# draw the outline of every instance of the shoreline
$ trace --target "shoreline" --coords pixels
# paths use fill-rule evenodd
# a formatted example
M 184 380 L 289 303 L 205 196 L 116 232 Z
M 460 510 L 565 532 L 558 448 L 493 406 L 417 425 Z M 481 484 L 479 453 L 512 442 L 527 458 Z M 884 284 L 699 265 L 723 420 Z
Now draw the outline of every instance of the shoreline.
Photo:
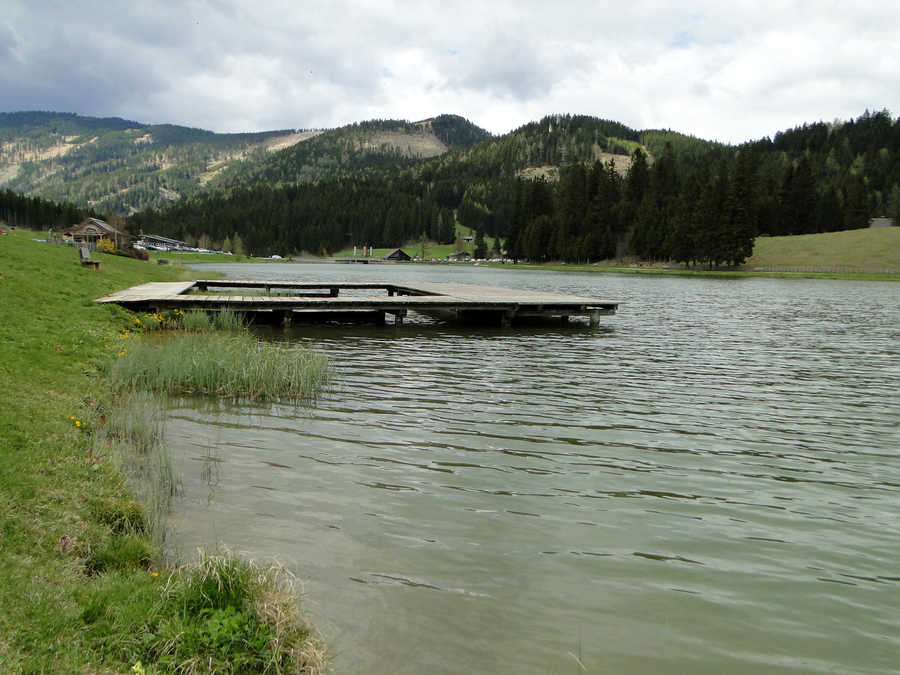
M 151 672 L 237 658 L 281 664 L 308 658 L 323 663 L 312 629 L 307 629 L 290 589 L 290 580 L 276 567 L 261 567 L 230 555 L 202 555 L 199 565 L 166 564 L 154 535 L 156 511 L 164 511 L 166 459 L 152 411 L 146 406 L 129 411 L 120 406 L 109 377 L 110 366 L 132 349 L 139 317 L 121 308 L 94 303 L 96 298 L 140 281 L 175 281 L 189 270 L 98 253 L 99 270 L 81 266 L 75 249 L 32 240 L 39 233 L 19 228 L 0 239 L 0 367 L 6 391 L 0 422 L 0 506 L 0 635 L 0 672 L 96 672 Z M 207 587 L 208 579 L 225 575 L 236 582 L 240 594 L 219 600 Z M 233 639 L 215 638 L 209 623 L 238 616 L 243 632 Z M 265 596 L 278 600 L 265 607 L 278 609 L 278 617 L 261 611 Z M 138 460 L 131 477 L 122 460 L 124 455 Z M 134 500 L 153 492 L 158 479 L 162 487 L 143 505 Z M 252 654 L 246 651 L 246 637 L 259 647 Z M 286 628 L 287 633 L 272 633 L 271 624 Z

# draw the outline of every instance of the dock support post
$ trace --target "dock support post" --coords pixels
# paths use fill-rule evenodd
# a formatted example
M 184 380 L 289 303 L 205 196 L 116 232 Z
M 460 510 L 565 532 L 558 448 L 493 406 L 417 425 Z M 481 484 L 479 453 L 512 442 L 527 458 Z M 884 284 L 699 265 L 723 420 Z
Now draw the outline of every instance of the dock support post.
M 282 326 L 285 328 L 291 328 L 293 321 L 293 311 L 289 309 L 283 312 L 282 321 Z
M 331 287 L 329 291 L 330 293 L 330 297 L 338 297 L 339 293 L 339 287 Z
M 601 312 L 598 310 L 592 310 L 589 315 L 590 321 L 590 327 L 598 327 L 599 325 Z

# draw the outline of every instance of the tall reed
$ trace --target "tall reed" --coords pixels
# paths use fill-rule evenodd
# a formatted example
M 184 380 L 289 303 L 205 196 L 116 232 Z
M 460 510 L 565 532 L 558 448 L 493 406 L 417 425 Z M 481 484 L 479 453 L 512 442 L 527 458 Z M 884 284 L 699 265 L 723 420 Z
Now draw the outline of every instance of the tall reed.
M 171 460 L 165 442 L 165 401 L 160 396 L 146 392 L 134 391 L 119 396 L 107 412 L 106 421 L 99 431 L 98 443 L 103 452 L 107 453 L 127 478 L 135 500 L 143 507 L 143 518 L 146 530 L 157 547 L 162 547 L 165 535 L 165 524 L 175 486 Z
M 235 333 L 189 333 L 171 336 L 159 342 L 136 342 L 128 352 L 113 363 L 110 372 L 110 380 L 115 391 L 150 391 L 176 394 L 195 393 L 263 400 L 285 399 L 292 400 L 313 399 L 327 380 L 327 362 L 324 356 L 306 348 L 281 346 L 259 341 L 245 330 Z
M 181 323 L 185 331 L 192 332 L 207 332 L 216 330 L 233 332 L 245 329 L 247 324 L 245 316 L 228 307 L 212 312 L 206 312 L 202 310 L 191 310 L 183 314 L 181 318 Z

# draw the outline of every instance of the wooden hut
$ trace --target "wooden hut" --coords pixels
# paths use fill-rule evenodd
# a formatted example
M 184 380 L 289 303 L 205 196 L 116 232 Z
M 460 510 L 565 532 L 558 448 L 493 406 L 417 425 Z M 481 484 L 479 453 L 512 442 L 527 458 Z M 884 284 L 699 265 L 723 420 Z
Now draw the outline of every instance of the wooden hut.
M 398 261 L 410 261 L 411 257 L 401 249 L 398 248 L 393 251 L 384 257 L 385 260 Z

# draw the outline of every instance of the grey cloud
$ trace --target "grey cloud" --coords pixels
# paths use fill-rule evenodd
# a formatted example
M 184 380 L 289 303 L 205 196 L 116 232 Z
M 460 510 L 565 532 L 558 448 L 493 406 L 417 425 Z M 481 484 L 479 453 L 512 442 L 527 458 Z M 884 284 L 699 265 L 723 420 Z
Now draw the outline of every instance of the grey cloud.
M 401 117 L 446 112 L 448 107 L 499 133 L 551 111 L 613 116 L 635 126 L 663 126 L 728 140 L 741 140 L 756 126 L 762 136 L 779 119 L 788 127 L 808 119 L 860 113 L 856 105 L 900 108 L 900 91 L 891 86 L 900 67 L 900 56 L 892 32 L 900 21 L 900 9 L 879 1 L 857 8 L 828 2 L 817 5 L 785 4 L 776 16 L 749 0 L 724 4 L 710 0 L 687 0 L 677 5 L 656 0 L 633 0 L 625 5 L 575 0 L 557 5 L 537 0 L 463 0 L 459 3 L 368 2 L 209 0 L 165 0 L 131 3 L 8 0 L 0 26 L 0 86 L 3 110 L 44 108 L 233 131 L 296 126 L 328 126 L 369 117 Z M 812 66 L 779 54 L 770 44 L 789 45 L 804 41 L 822 49 Z M 814 101 L 800 101 L 790 93 L 805 85 L 818 93 Z

